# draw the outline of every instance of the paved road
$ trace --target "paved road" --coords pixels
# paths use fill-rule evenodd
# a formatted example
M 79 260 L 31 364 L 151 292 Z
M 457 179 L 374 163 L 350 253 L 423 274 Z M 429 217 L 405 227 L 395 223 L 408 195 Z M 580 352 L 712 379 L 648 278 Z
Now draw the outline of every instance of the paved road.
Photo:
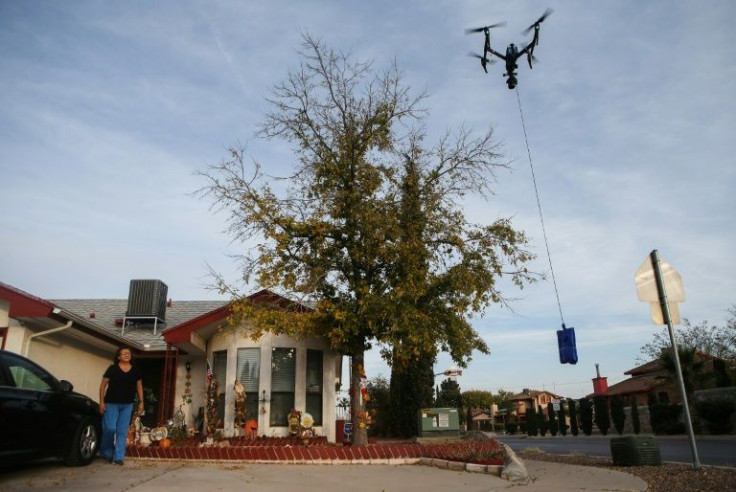
M 519 452 L 526 448 L 533 447 L 539 448 L 548 453 L 557 454 L 582 453 L 587 455 L 611 457 L 610 446 L 610 438 L 617 435 L 601 436 L 557 436 L 553 437 L 548 434 L 546 437 L 511 436 L 498 435 L 495 439 L 507 443 L 514 451 Z M 728 437 L 696 437 L 696 445 L 701 464 L 708 465 L 736 467 L 736 436 Z M 655 438 L 659 444 L 662 460 L 692 464 L 693 460 L 689 439 L 685 436 L 663 436 Z

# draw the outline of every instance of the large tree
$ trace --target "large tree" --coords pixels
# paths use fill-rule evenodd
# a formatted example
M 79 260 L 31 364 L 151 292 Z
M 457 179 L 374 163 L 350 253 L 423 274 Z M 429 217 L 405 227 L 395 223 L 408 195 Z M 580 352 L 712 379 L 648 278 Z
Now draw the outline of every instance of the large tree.
M 504 274 L 519 286 L 532 279 L 524 266 L 531 259 L 523 233 L 514 229 L 508 219 L 498 219 L 489 225 L 477 225 L 466 221 L 461 202 L 470 192 L 488 196 L 496 167 L 504 167 L 489 131 L 474 138 L 467 129 L 449 132 L 432 147 L 425 146 L 423 95 L 413 96 L 395 65 L 379 73 L 370 63 L 354 61 L 351 55 L 336 52 L 309 35 L 304 35 L 300 66 L 275 87 L 269 100 L 273 108 L 266 116 L 258 135 L 293 143 L 296 157 L 292 172 L 279 181 L 264 174 L 261 164 L 249 162 L 242 148 L 231 149 L 229 157 L 201 174 L 208 180 L 199 193 L 212 199 L 215 207 L 229 210 L 229 232 L 240 241 L 256 239 L 260 242 L 240 258 L 245 281 L 307 299 L 315 305 L 315 311 L 288 319 L 289 312 L 269 310 L 264 314 L 238 296 L 233 316 L 252 318 L 255 338 L 264 330 L 295 334 L 314 333 L 327 337 L 333 348 L 352 357 L 351 408 L 356 420 L 366 413 L 359 390 L 365 351 L 378 342 L 388 363 L 403 366 L 434 356 L 440 350 L 448 352 L 459 365 L 466 366 L 474 349 L 487 354 L 488 346 L 470 325 L 469 317 L 504 299 L 495 282 Z M 365 444 L 368 437 L 362 428 L 353 433 L 353 444 Z

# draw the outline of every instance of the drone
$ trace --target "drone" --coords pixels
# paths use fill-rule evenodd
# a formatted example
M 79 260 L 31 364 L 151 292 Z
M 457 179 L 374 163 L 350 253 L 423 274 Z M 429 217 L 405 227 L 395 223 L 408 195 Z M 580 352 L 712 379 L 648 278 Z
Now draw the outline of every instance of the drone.
M 535 48 L 539 43 L 539 33 L 541 23 L 552 13 L 552 9 L 547 9 L 542 16 L 525 30 L 524 29 L 523 34 L 527 34 L 533 30 L 534 34 L 531 42 L 527 44 L 524 48 L 520 49 L 513 43 L 509 44 L 504 55 L 491 48 L 490 30 L 494 28 L 506 26 L 505 22 L 495 24 L 476 28 L 466 29 L 464 33 L 469 34 L 483 32 L 485 37 L 484 47 L 482 56 L 471 51 L 469 55 L 480 59 L 481 66 L 487 74 L 487 65 L 495 63 L 495 59 L 489 58 L 489 54 L 493 55 L 505 61 L 506 71 L 503 75 L 507 78 L 506 82 L 509 89 L 513 90 L 518 83 L 517 74 L 516 70 L 518 69 L 517 60 L 522 56 L 526 54 L 530 69 L 533 69 L 532 62 L 537 61 L 533 54 Z

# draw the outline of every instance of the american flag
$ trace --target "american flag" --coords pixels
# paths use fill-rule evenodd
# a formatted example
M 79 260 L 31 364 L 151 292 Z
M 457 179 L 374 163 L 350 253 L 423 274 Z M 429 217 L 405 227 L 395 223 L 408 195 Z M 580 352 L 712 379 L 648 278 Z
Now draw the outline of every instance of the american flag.
M 211 382 L 213 377 L 213 373 L 209 362 L 207 359 L 206 372 L 206 374 L 208 386 Z

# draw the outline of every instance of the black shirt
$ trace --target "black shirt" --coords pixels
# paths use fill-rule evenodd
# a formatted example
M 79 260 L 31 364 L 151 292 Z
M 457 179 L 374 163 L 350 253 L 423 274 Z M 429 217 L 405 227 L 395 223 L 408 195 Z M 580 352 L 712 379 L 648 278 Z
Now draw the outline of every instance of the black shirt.
M 118 364 L 112 364 L 105 372 L 103 377 L 109 379 L 109 381 L 104 399 L 105 403 L 133 403 L 136 396 L 136 385 L 137 381 L 143 379 L 134 364 L 127 373 L 121 370 Z

